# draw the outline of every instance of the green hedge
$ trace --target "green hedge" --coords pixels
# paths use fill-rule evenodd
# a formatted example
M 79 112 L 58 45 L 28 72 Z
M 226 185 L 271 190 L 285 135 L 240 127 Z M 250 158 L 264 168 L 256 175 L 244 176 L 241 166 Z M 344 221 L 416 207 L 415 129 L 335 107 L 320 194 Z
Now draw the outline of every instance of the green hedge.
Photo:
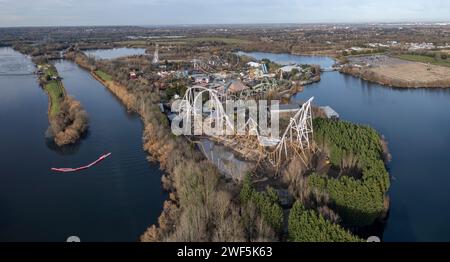
M 96 70 L 95 72 L 97 75 L 98 76 L 103 80 L 106 81 L 110 81 L 112 80 L 112 76 L 101 70 Z

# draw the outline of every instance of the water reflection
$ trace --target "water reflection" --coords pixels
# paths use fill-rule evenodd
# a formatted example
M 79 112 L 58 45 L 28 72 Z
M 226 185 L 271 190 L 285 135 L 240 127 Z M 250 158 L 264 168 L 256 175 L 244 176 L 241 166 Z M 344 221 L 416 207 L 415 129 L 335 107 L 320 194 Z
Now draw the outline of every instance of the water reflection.
M 287 54 L 277 54 L 261 52 L 242 52 L 240 51 L 236 54 L 243 55 L 252 57 L 258 60 L 267 59 L 283 65 L 295 63 L 298 64 L 302 64 L 319 65 L 323 68 L 331 68 L 335 64 L 334 60 L 328 57 L 322 56 L 302 56 Z
M 47 134 L 45 137 L 45 143 L 49 149 L 63 156 L 68 156 L 76 154 L 79 150 L 84 140 L 90 137 L 90 130 L 88 129 L 87 131 L 82 134 L 79 140 L 78 139 L 76 143 L 62 146 L 62 147 L 57 145 L 54 140 L 53 137 L 49 137 Z
M 84 241 L 136 241 L 149 225 L 156 222 L 162 208 L 163 202 L 167 197 L 161 186 L 161 172 L 158 165 L 147 162 L 147 155 L 142 148 L 142 123 L 136 115 L 129 114 L 111 93 L 91 77 L 89 73 L 68 61 L 56 61 L 55 65 L 63 78 L 63 82 L 68 94 L 72 95 L 83 104 L 91 119 L 89 131 L 80 143 L 60 149 L 46 139 L 44 134 L 48 127 L 48 97 L 38 85 L 35 76 L 31 75 L 9 77 L 0 76 L 0 153 L 2 170 L 0 180 L 0 241 L 65 241 L 69 235 L 77 235 Z M 9 72 L 18 69 L 28 72 L 34 68 L 30 59 L 10 49 L 0 48 L 0 72 Z M 50 171 L 51 167 L 74 167 L 91 162 L 107 152 L 112 152 L 113 156 L 92 168 L 71 174 L 57 174 Z

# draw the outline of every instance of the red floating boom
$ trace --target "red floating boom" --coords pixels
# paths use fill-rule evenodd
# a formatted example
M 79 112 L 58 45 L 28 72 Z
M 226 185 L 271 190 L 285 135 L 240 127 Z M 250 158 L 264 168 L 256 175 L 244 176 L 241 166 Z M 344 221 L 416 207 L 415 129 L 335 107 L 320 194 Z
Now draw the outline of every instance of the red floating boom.
M 111 155 L 111 153 L 107 153 L 109 154 L 102 155 L 100 158 L 93 162 L 88 165 L 76 168 L 51 168 L 52 171 L 59 172 L 74 172 L 79 171 L 90 168 L 91 167 L 97 164 L 105 159 Z

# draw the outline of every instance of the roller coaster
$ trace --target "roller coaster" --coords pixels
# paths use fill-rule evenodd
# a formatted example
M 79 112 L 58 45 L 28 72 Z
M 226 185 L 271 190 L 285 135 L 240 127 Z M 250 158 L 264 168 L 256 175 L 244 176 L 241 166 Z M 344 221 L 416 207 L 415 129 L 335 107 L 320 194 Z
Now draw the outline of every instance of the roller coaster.
M 223 105 L 224 98 L 223 94 L 217 91 L 200 86 L 189 87 L 180 103 L 179 115 L 189 127 L 194 129 L 194 135 L 204 134 L 202 129 L 207 122 L 207 126 L 214 126 L 216 131 L 217 130 L 222 132 L 211 132 L 207 134 L 208 138 L 224 145 L 236 152 L 242 157 L 250 161 L 254 161 L 259 164 L 267 164 L 279 171 L 286 161 L 295 155 L 299 156 L 307 165 L 309 152 L 314 149 L 312 115 L 311 104 L 314 98 L 311 98 L 301 106 L 294 116 L 289 119 L 289 123 L 281 137 L 274 137 L 262 134 L 262 129 L 258 124 L 257 117 L 245 116 L 245 127 L 235 127 L 234 122 L 235 111 L 231 114 L 227 113 Z M 208 100 L 207 106 L 208 110 L 204 111 L 203 101 Z M 237 108 L 237 111 L 243 111 L 243 108 Z M 201 122 L 196 122 L 195 119 L 201 119 Z M 270 119 L 270 121 L 278 121 L 278 119 Z
M 268 92 L 276 90 L 279 86 L 277 80 L 273 79 L 264 78 L 260 83 L 254 86 L 247 90 L 242 91 L 239 95 L 238 93 L 238 98 L 243 100 L 259 98 L 264 94 Z
M 194 64 L 194 69 L 210 75 L 218 72 L 222 69 L 231 69 L 235 67 L 239 62 L 239 56 L 235 55 L 236 62 L 227 62 L 232 59 L 230 58 L 230 54 L 227 54 L 222 56 L 217 55 L 213 55 L 209 57 L 200 59 L 193 59 L 192 61 Z

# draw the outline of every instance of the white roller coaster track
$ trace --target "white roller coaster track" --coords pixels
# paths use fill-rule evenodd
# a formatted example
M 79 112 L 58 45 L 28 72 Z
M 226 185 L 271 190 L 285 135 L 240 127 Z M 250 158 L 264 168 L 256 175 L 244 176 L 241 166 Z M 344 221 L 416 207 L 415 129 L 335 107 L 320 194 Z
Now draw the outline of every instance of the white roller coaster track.
M 262 80 L 260 84 L 256 85 L 251 88 L 247 90 L 242 91 L 239 95 L 239 98 L 244 100 L 258 97 L 262 94 L 266 93 L 269 91 L 274 90 L 278 88 L 278 84 L 276 80 L 273 79 L 272 81 L 266 78 Z
M 211 66 L 199 59 L 195 59 L 193 60 L 194 64 L 194 69 L 202 72 L 206 74 L 213 74 L 217 72 L 217 70 L 211 67 Z
M 245 129 L 248 136 L 256 136 L 258 142 L 252 139 L 244 139 L 243 143 L 239 143 L 239 147 L 260 148 L 273 167 L 280 168 L 282 163 L 295 153 L 304 159 L 306 158 L 306 152 L 312 149 L 313 130 L 311 104 L 314 98 L 310 98 L 296 113 L 291 119 L 281 138 L 274 138 L 260 135 L 260 128 L 257 122 L 253 119 L 249 118 L 246 123 Z M 217 91 L 200 86 L 189 87 L 181 101 L 180 114 L 184 119 L 188 118 L 196 117 L 213 121 L 217 124 L 221 125 L 224 129 L 233 130 L 233 135 L 228 134 L 221 137 L 215 137 L 224 142 L 227 139 L 236 139 L 236 134 L 238 133 L 235 129 L 234 120 L 230 119 L 223 106 L 224 96 Z M 203 116 L 203 107 L 196 107 L 199 102 L 201 106 L 204 96 L 206 93 L 211 104 L 209 106 L 214 109 L 213 113 L 208 117 Z M 245 142 L 254 144 L 246 145 Z M 253 145 L 257 143 L 260 145 Z
M 218 72 L 219 70 L 215 68 L 218 67 L 223 67 L 228 68 L 230 69 L 235 67 L 239 62 L 239 56 L 236 56 L 237 60 L 236 64 L 231 64 L 227 62 L 224 61 L 220 56 L 214 55 L 206 59 L 195 59 L 193 60 L 195 69 L 201 71 L 206 74 L 213 74 Z

